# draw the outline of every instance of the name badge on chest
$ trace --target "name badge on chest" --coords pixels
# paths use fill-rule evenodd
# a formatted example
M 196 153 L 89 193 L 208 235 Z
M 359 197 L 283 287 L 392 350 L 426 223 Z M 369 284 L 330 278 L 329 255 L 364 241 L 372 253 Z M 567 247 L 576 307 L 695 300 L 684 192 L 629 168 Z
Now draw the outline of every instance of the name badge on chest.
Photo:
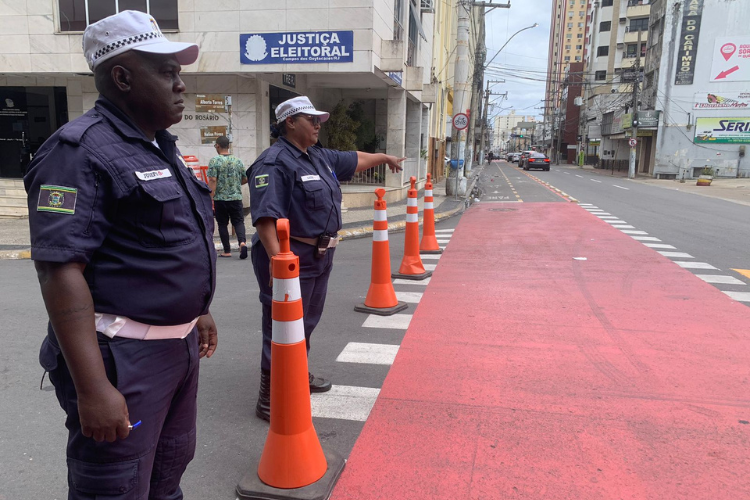
M 151 171 L 141 172 L 136 171 L 135 174 L 137 178 L 143 181 L 148 181 L 163 178 L 167 178 L 172 176 L 170 169 L 162 169 L 160 170 L 155 170 Z
M 305 176 L 301 176 L 301 178 L 302 182 L 317 181 L 321 180 L 319 175 L 303 175 Z

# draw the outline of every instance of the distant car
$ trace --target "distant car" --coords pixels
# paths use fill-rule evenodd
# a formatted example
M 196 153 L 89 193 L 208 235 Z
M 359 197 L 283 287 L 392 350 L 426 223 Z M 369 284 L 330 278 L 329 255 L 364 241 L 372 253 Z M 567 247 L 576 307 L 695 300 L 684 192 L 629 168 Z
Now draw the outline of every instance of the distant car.
M 511 155 L 510 161 L 513 163 L 517 163 L 519 160 L 521 153 L 522 152 L 513 152 L 515 153 L 511 153 L 510 157 Z
M 519 167 L 523 168 L 526 160 L 531 153 L 535 152 L 531 150 L 527 150 L 522 152 L 519 158 Z
M 529 170 L 533 168 L 538 168 L 546 171 L 550 171 L 550 160 L 547 156 L 542 153 L 536 152 L 531 152 L 524 162 L 523 169 L 525 170 Z

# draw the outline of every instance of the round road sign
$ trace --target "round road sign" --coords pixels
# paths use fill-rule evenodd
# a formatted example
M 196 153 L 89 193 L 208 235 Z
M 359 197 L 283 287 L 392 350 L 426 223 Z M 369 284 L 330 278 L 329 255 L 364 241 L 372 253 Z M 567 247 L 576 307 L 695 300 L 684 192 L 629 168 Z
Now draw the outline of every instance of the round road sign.
M 637 144 L 637 140 L 635 138 L 631 138 L 630 140 L 629 138 L 629 146 L 631 147 L 635 147 Z
M 463 130 L 467 128 L 469 124 L 469 119 L 467 115 L 463 113 L 459 113 L 453 116 L 453 127 L 459 130 Z

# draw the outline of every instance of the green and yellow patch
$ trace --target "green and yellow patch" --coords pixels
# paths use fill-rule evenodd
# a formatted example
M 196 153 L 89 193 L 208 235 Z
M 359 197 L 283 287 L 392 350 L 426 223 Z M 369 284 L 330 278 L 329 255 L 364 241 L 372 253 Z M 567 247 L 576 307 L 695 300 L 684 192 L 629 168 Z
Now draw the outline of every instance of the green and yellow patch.
M 269 180 L 269 175 L 267 174 L 264 174 L 260 175 L 256 175 L 254 179 L 255 179 L 255 188 L 264 188 L 268 186 Z
M 37 211 L 59 213 L 73 215 L 75 212 L 77 197 L 77 188 L 73 188 L 53 185 L 41 185 L 38 201 Z

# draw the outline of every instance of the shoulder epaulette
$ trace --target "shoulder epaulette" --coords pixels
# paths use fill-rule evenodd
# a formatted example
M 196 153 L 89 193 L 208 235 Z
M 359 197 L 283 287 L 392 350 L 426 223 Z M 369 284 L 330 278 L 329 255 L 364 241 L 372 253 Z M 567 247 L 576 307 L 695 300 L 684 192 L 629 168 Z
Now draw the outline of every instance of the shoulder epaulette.
M 94 108 L 80 117 L 66 124 L 62 128 L 59 136 L 61 140 L 75 144 L 80 144 L 81 139 L 85 133 L 90 127 L 99 122 L 102 121 L 102 117 Z

